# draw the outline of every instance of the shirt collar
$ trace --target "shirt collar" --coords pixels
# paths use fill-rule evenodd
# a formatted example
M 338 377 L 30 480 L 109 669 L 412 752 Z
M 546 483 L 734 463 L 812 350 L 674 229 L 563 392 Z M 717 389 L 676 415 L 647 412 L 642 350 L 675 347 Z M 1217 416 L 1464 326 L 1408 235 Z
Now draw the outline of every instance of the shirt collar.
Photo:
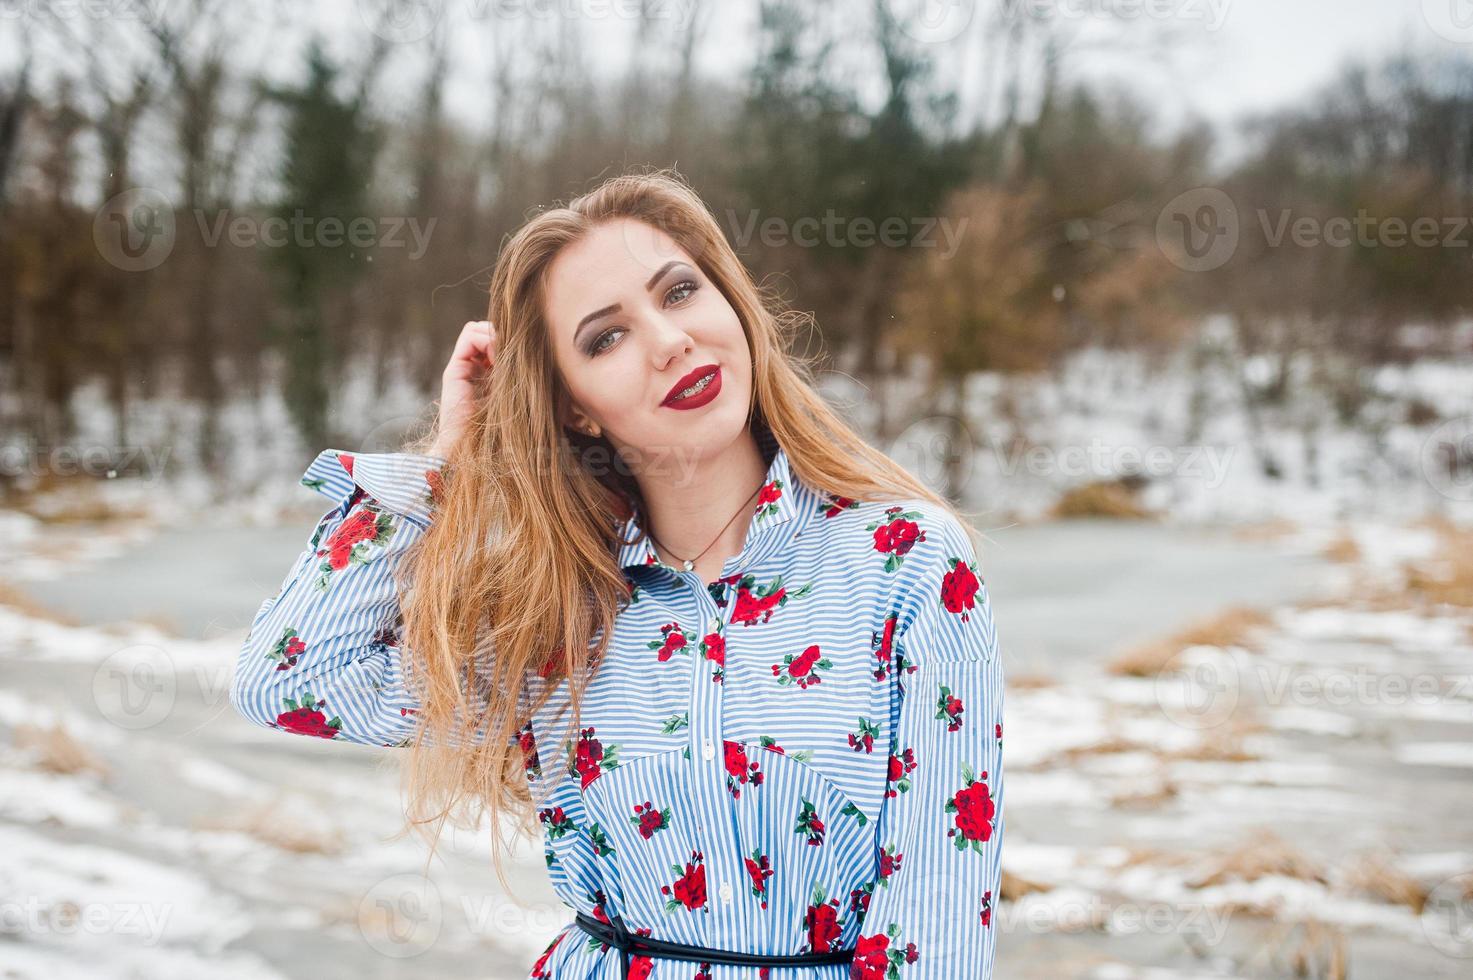
M 772 455 L 762 487 L 748 519 L 748 527 L 743 546 L 744 553 L 756 538 L 817 506 L 817 495 L 791 472 L 787 454 L 768 432 L 757 436 L 759 446 Z M 636 514 L 618 524 L 621 542 L 629 542 L 619 546 L 618 559 L 621 569 L 656 564 L 668 568 L 658 557 Z

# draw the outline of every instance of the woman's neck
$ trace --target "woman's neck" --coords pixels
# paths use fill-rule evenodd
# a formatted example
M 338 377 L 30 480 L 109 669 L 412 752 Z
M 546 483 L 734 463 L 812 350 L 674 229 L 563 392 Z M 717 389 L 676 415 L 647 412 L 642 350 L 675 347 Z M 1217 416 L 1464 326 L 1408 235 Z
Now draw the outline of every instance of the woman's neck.
M 671 462 L 656 473 L 642 473 L 638 479 L 647 510 L 647 528 L 658 541 L 657 552 L 664 561 L 680 568 L 683 559 L 691 559 L 714 580 L 728 559 L 742 550 L 758 492 L 769 466 L 749 429 L 722 451 L 691 462 L 672 458 Z

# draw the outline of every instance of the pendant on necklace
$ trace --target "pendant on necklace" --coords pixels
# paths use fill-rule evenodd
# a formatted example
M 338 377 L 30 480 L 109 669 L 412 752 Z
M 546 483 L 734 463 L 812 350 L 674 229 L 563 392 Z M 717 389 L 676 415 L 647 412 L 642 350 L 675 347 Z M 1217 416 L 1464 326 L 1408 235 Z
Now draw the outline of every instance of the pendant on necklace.
M 684 560 L 684 571 L 691 571 L 694 569 L 694 565 L 693 561 L 689 560 Z

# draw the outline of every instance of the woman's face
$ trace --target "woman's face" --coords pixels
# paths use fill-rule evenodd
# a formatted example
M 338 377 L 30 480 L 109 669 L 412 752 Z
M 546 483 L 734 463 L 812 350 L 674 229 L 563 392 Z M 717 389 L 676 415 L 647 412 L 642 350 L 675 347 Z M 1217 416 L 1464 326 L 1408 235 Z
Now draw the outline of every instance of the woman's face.
M 689 465 L 732 441 L 747 423 L 752 381 L 749 344 L 735 309 L 691 257 L 661 230 L 638 220 L 621 218 L 605 222 L 558 254 L 549 268 L 545 301 L 557 366 L 572 399 L 572 412 L 563 422 L 581 429 L 591 421 L 636 469 Z M 670 398 L 714 366 L 716 373 L 702 392 L 671 404 Z

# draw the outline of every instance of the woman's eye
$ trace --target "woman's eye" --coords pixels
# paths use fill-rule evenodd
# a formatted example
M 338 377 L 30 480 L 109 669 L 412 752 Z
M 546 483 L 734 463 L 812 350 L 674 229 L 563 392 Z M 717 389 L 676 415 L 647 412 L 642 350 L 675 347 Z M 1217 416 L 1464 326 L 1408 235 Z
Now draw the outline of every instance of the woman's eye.
M 595 356 L 608 348 L 608 345 L 604 344 L 605 339 L 617 333 L 623 332 L 623 328 L 612 328 L 601 333 L 589 348 L 589 353 Z
M 589 356 L 596 356 L 612 346 L 604 341 L 616 334 L 624 332 L 624 328 L 613 327 L 600 334 L 589 346 L 588 351 Z M 673 285 L 666 295 L 667 302 L 678 290 L 683 293 L 675 302 L 683 301 L 700 288 L 698 283 L 692 280 L 684 280 Z
M 667 298 L 672 294 L 683 287 L 690 286 L 689 291 L 685 292 L 686 293 L 679 298 L 684 299 L 699 288 L 697 284 L 691 280 L 683 280 L 673 286 L 666 294 Z

